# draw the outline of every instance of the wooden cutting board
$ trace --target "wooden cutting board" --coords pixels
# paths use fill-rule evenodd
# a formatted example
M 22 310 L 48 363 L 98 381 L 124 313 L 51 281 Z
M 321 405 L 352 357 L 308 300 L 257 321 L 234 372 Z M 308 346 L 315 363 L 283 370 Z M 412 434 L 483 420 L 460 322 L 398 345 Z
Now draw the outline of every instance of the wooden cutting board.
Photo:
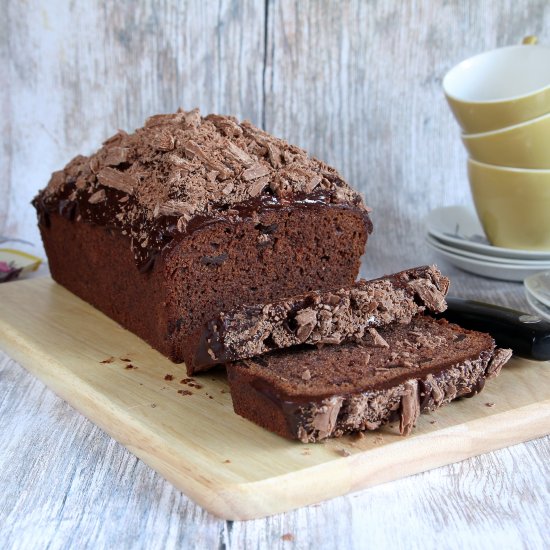
M 371 433 L 360 439 L 352 437 L 309 445 L 288 441 L 264 430 L 234 414 L 225 376 L 222 372 L 207 373 L 187 382 L 184 367 L 172 363 L 135 336 L 55 283 L 49 277 L 0 285 L 0 346 L 65 400 L 208 511 L 223 518 L 237 520 L 263 517 L 355 491 L 550 433 L 550 364 L 513 359 L 497 379 L 489 382 L 483 393 L 471 399 L 460 400 L 432 414 L 422 416 L 412 436 L 400 437 L 394 427 Z

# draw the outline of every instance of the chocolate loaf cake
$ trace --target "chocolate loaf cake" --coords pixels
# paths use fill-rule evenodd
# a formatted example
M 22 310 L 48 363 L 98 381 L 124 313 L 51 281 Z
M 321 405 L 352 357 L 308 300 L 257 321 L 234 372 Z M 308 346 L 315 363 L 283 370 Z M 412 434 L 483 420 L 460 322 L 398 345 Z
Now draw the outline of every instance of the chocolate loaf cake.
M 290 298 L 281 299 L 272 303 L 248 306 L 242 305 L 211 320 L 188 338 L 184 350 L 184 358 L 189 371 L 194 372 L 205 369 L 213 365 L 260 355 L 278 349 L 304 344 L 339 344 L 344 341 L 361 341 L 370 327 L 379 327 L 394 322 L 409 323 L 413 316 L 428 310 L 437 313 L 446 310 L 445 296 L 449 286 L 449 280 L 443 276 L 435 266 L 422 266 L 371 281 L 361 280 L 348 287 L 325 292 L 316 291 Z
M 210 115 L 203 118 L 195 111 L 149 117 L 144 127 L 131 134 L 120 131 L 91 156 L 77 156 L 62 170 L 53 174 L 48 186 L 32 201 L 39 214 L 39 226 L 54 279 L 177 362 L 183 361 L 183 338 L 218 313 L 245 303 L 271 302 L 285 296 L 351 285 L 357 276 L 360 259 L 372 226 L 366 205 L 333 168 L 307 155 L 304 151 L 233 117 Z
M 396 324 L 369 334 L 361 344 L 355 343 L 280 351 L 226 365 L 235 412 L 259 425 L 280 435 L 307 443 L 358 431 L 373 430 L 393 420 L 399 420 L 401 434 L 409 434 L 420 412 L 432 411 L 458 397 L 470 397 L 482 390 L 486 379 L 497 375 L 511 355 L 511 350 L 497 349 L 490 335 L 463 329 L 456 325 L 426 316 L 416 316 L 409 325 Z

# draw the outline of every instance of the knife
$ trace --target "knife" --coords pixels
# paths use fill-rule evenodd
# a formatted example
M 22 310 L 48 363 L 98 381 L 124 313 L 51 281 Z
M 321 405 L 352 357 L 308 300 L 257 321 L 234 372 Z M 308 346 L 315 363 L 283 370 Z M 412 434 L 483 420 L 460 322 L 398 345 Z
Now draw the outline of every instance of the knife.
M 500 347 L 511 348 L 515 354 L 530 359 L 541 361 L 550 361 L 550 323 L 539 316 L 492 304 L 471 300 L 452 297 L 446 297 L 448 309 L 439 316 L 466 328 L 490 333 Z

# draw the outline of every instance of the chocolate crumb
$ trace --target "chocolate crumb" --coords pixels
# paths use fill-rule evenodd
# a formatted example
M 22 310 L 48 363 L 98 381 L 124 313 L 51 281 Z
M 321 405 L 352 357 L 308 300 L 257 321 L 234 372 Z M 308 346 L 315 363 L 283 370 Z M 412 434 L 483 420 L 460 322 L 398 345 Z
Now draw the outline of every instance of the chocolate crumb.
M 130 363 L 131 364 L 126 365 L 125 368 L 126 369 L 137 369 L 138 367 Z
M 172 381 L 174 378 L 175 377 L 171 374 L 166 374 L 164 378 L 164 380 L 168 381 Z
M 488 402 L 484 404 L 488 407 L 490 407 L 490 408 L 495 406 L 495 403 L 493 402 Z
M 178 390 L 177 393 L 181 395 L 193 395 L 193 393 L 191 391 L 187 390 Z
M 226 464 L 232 463 L 231 462 L 231 460 L 227 459 L 222 462 Z
M 156 408 L 157 406 L 157 404 L 153 403 L 151 404 L 151 408 Z
M 131 359 L 127 358 L 121 358 L 120 360 L 124 362 L 126 362 L 130 363 L 131 361 Z
M 113 362 L 114 362 L 115 358 L 112 356 L 104 360 L 100 361 L 100 364 L 109 364 Z
M 284 541 L 292 541 L 294 540 L 294 536 L 290 533 L 286 533 L 282 535 L 281 538 Z

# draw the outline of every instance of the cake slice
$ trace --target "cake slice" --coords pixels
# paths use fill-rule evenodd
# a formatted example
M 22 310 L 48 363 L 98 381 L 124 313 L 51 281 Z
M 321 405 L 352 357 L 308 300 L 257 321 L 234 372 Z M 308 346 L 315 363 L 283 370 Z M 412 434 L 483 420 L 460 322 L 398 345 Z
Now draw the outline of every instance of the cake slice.
M 351 286 L 330 291 L 315 291 L 265 304 L 240 306 L 228 312 L 222 313 L 204 325 L 189 337 L 184 348 L 184 358 L 189 373 L 204 370 L 215 364 L 256 356 L 278 349 L 304 344 L 339 344 L 344 341 L 360 341 L 371 327 L 378 327 L 394 322 L 409 323 L 413 316 L 428 310 L 437 313 L 446 310 L 445 296 L 449 286 L 449 280 L 434 266 L 421 266 L 371 281 L 361 280 Z
M 226 365 L 235 412 L 263 427 L 280 435 L 306 443 L 366 430 L 373 430 L 391 421 L 399 420 L 400 432 L 405 435 L 410 433 L 420 412 L 434 410 L 458 397 L 470 397 L 481 391 L 487 378 L 495 377 L 511 355 L 511 350 L 497 349 L 491 335 L 464 329 L 456 325 L 427 316 L 417 316 L 408 325 L 396 324 L 370 333 L 362 343 L 284 350 Z

